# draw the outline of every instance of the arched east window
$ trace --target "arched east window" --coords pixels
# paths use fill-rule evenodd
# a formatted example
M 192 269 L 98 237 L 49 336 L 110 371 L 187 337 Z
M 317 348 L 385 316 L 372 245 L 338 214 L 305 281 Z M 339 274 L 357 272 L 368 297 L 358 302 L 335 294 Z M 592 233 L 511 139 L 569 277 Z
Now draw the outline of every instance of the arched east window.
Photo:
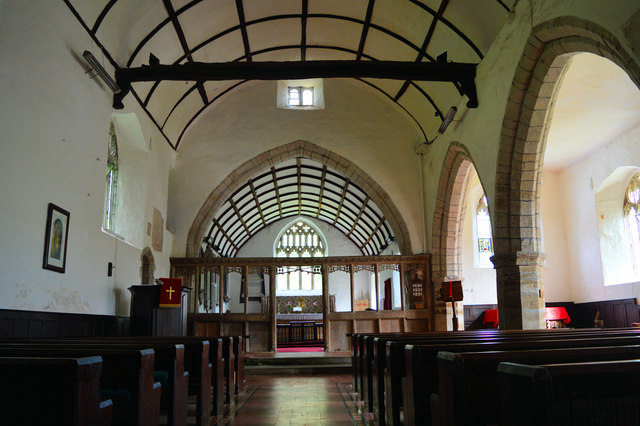
M 115 232 L 115 222 L 117 203 L 118 175 L 118 149 L 115 129 L 113 120 L 110 125 L 108 144 L 107 166 L 106 175 L 105 198 L 103 217 L 103 228 L 112 232 Z
M 275 257 L 283 258 L 305 258 L 324 257 L 326 254 L 326 246 L 323 238 L 312 226 L 303 221 L 296 221 L 281 232 L 274 246 Z M 277 290 L 282 291 L 322 291 L 322 278 L 320 268 L 316 266 L 290 266 L 288 267 L 279 267 L 277 271 Z
M 626 189 L 623 209 L 624 219 L 627 231 L 629 242 L 633 267 L 636 274 L 640 273 L 640 173 L 636 173 L 631 179 Z
M 483 195 L 479 200 L 476 206 L 476 212 L 475 216 L 476 226 L 476 241 L 477 267 L 486 268 L 492 268 L 493 265 L 490 259 L 493 255 L 492 234 L 490 218 L 486 196 Z

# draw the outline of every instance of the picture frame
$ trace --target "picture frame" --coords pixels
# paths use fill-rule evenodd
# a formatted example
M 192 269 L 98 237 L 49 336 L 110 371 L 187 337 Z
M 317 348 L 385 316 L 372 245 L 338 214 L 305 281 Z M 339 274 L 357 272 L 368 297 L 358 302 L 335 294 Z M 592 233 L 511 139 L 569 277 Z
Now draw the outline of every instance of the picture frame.
M 68 236 L 70 213 L 53 203 L 49 203 L 47 213 L 47 219 L 45 233 L 43 268 L 60 273 L 65 273 L 67 253 L 67 248 Z

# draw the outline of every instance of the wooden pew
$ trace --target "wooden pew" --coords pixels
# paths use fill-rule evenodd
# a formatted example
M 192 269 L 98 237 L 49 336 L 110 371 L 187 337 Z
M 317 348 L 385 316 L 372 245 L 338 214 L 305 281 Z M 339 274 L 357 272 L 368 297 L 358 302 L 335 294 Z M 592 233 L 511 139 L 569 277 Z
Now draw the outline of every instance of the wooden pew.
M 564 335 L 572 338 L 592 336 L 600 336 L 604 330 L 516 330 L 512 331 L 484 330 L 480 332 L 434 333 L 415 335 L 397 335 L 384 334 L 385 337 L 377 337 L 373 339 L 373 359 L 369 358 L 361 362 L 367 366 L 371 365 L 369 374 L 371 378 L 367 380 L 367 374 L 363 374 L 364 393 L 365 397 L 369 388 L 373 407 L 374 417 L 378 424 L 399 424 L 402 405 L 402 379 L 405 375 L 405 358 L 404 349 L 407 344 L 430 343 L 454 343 L 480 341 L 529 340 L 535 336 L 553 339 L 562 339 Z M 611 329 L 603 333 L 610 336 L 640 335 L 637 329 Z M 386 342 L 386 349 L 382 349 Z
M 638 401 L 640 397 L 640 360 L 620 361 L 557 364 L 534 366 L 510 363 L 502 363 L 498 368 L 498 375 L 502 413 L 502 424 L 515 424 L 524 426 L 577 425 L 596 425 L 619 426 L 640 424 L 640 413 Z
M 46 424 L 55 424 L 75 426 L 87 426 L 91 425 L 106 426 L 111 425 L 113 405 L 110 399 L 101 401 L 100 390 L 100 383 L 102 371 L 102 361 L 101 357 L 66 358 L 0 357 L 0 373 L 4 389 L 2 400 L 2 414 L 3 424 L 18 424 L 28 426 L 38 426 Z
M 445 343 L 426 345 L 409 345 L 405 346 L 406 370 L 402 389 L 404 417 L 404 424 L 410 425 L 419 424 L 431 424 L 430 394 L 437 391 L 437 355 L 440 351 L 463 352 L 471 352 L 497 350 L 558 349 L 576 347 L 636 345 L 640 344 L 640 335 L 596 338 L 592 336 L 585 338 L 567 336 L 555 339 L 520 340 L 491 342 L 479 342 L 450 344 Z
M 469 332 L 401 333 L 352 334 L 352 360 L 356 365 L 353 370 L 354 375 L 353 382 L 357 384 L 360 398 L 365 404 L 365 408 L 374 413 L 374 420 L 379 424 L 399 424 L 400 418 L 400 412 L 399 408 L 402 404 L 401 387 L 401 378 L 404 374 L 404 345 L 409 344 L 415 344 L 432 342 L 439 340 L 452 343 L 456 340 L 466 341 L 478 339 L 486 340 L 513 339 L 529 339 L 535 335 L 554 337 L 559 337 L 565 335 L 578 335 L 583 336 L 602 333 L 602 330 L 518 330 L 510 331 L 488 330 Z M 606 333 L 626 334 L 639 332 L 631 329 L 611 329 Z M 384 349 L 385 343 L 391 346 Z M 384 369 L 390 370 L 387 374 Z
M 64 339 L 76 341 L 120 342 L 128 343 L 135 342 L 151 346 L 151 342 L 157 342 L 173 344 L 180 344 L 184 346 L 184 370 L 189 372 L 188 395 L 196 395 L 196 426 L 209 425 L 211 415 L 219 415 L 223 408 L 223 402 L 217 403 L 217 394 L 224 386 L 223 370 L 220 364 L 222 360 L 221 350 L 222 342 L 218 339 L 210 340 L 204 337 L 182 336 L 136 336 L 131 337 L 82 338 L 78 339 Z M 214 396 L 212 401 L 212 391 Z
M 126 390 L 131 398 L 131 405 L 130 409 L 117 400 L 113 400 L 113 425 L 158 426 L 159 420 L 161 385 L 153 381 L 154 353 L 153 349 L 106 349 L 63 347 L 58 345 L 24 346 L 7 347 L 4 343 L 0 347 L 0 357 L 41 357 L 70 358 L 91 357 L 97 354 L 102 358 L 103 366 L 100 384 L 100 389 L 116 391 Z
M 499 424 L 500 416 L 497 370 L 500 362 L 511 362 L 535 365 L 554 363 L 605 361 L 634 359 L 640 356 L 640 345 L 631 346 L 597 347 L 559 349 L 474 352 L 461 353 L 439 352 L 437 361 L 438 375 L 438 393 L 431 396 L 432 424 L 437 425 Z
M 166 341 L 154 339 L 114 339 L 92 338 L 80 338 L 78 339 L 19 339 L 13 340 L 4 338 L 3 343 L 6 347 L 19 346 L 29 346 L 52 345 L 58 347 L 99 350 L 106 349 L 152 349 L 154 353 L 154 372 L 159 377 L 167 375 L 167 386 L 162 387 L 160 408 L 166 410 L 168 426 L 187 426 L 188 397 L 187 399 L 189 374 L 184 367 L 184 355 L 185 349 L 183 344 L 177 344 L 173 341 Z

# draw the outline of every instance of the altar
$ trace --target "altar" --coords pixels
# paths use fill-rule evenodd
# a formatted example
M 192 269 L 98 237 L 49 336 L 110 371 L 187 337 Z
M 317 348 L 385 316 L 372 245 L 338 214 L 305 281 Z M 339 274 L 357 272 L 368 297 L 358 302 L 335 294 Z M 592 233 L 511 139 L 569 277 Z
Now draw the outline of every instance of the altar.
M 324 326 L 322 313 L 281 313 L 276 314 L 277 328 L 277 343 L 279 347 L 290 346 L 301 346 L 322 345 L 324 340 Z

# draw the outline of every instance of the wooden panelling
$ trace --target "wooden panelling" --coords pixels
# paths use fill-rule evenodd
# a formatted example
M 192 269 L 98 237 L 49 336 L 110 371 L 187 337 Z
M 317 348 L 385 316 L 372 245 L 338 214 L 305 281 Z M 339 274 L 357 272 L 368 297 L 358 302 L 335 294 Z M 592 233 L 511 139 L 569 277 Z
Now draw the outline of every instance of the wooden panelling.
M 585 303 L 559 302 L 545 304 L 548 306 L 564 306 L 571 319 L 569 327 L 576 328 L 593 328 L 595 316 L 598 311 L 600 312 L 600 317 L 603 321 L 603 328 L 609 328 L 628 327 L 633 323 L 639 321 L 639 317 L 638 306 L 635 298 L 623 299 L 591 302 Z
M 269 350 L 269 322 L 250 322 L 249 325 L 248 335 L 250 336 L 247 343 L 248 351 L 257 352 L 264 352 Z
M 352 332 L 351 321 L 331 321 L 327 323 L 331 328 L 331 341 L 327 343 L 328 351 L 332 352 L 351 351 L 350 340 L 346 335 Z
M 429 328 L 428 319 L 422 319 L 414 320 L 410 319 L 405 323 L 407 324 L 405 332 L 425 332 L 429 331 Z
M 391 319 L 389 320 L 385 319 L 381 320 L 380 325 L 380 332 L 399 332 L 403 331 L 403 319 Z
M 484 311 L 491 309 L 496 309 L 498 308 L 497 304 L 484 304 L 482 305 L 464 305 L 464 322 L 465 330 L 472 330 L 486 328 L 483 323 L 484 317 Z
M 43 337 L 47 338 L 74 337 L 125 336 L 129 334 L 129 318 L 112 316 L 34 311 L 10 310 L 0 310 L 0 337 L 21 337 L 36 338 Z

